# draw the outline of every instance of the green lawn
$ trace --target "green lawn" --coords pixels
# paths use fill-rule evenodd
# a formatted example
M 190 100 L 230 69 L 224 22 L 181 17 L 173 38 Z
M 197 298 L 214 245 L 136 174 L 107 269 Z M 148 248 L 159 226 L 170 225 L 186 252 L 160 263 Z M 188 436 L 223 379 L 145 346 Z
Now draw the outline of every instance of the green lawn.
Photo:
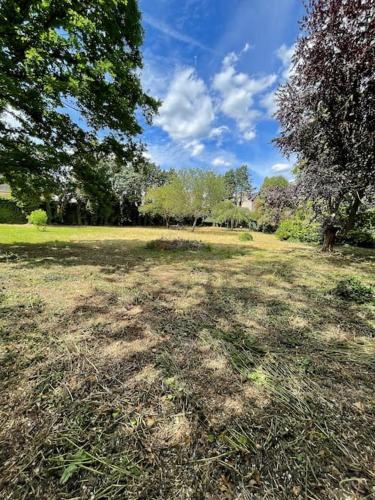
M 148 228 L 50 227 L 42 232 L 33 227 L 0 225 L 0 498 L 97 499 L 109 498 L 180 499 L 310 498 L 314 499 L 369 498 L 375 493 L 375 444 L 374 421 L 375 385 L 375 304 L 356 304 L 338 299 L 330 292 L 341 278 L 356 275 L 366 284 L 374 283 L 375 252 L 345 248 L 329 256 L 308 245 L 280 242 L 273 236 L 253 232 L 254 241 L 239 241 L 239 233 L 220 229 L 200 229 L 195 232 Z M 200 251 L 158 251 L 146 249 L 147 242 L 161 237 L 199 239 L 210 246 Z

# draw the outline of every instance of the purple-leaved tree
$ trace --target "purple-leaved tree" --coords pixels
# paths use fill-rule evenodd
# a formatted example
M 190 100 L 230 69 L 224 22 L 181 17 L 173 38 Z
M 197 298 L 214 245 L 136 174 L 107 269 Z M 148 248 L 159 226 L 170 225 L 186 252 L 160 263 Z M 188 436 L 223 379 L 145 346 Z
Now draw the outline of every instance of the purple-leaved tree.
M 299 164 L 296 183 L 300 197 L 312 201 L 313 208 L 324 229 L 323 250 L 332 250 L 338 232 L 344 233 L 353 227 L 359 209 L 363 203 L 373 203 L 375 188 L 375 0 L 310 0 L 307 6 L 307 13 L 301 23 L 301 35 L 297 42 L 293 60 L 293 67 L 289 81 L 277 91 L 278 110 L 276 116 L 281 124 L 281 133 L 274 141 L 286 155 L 296 154 Z

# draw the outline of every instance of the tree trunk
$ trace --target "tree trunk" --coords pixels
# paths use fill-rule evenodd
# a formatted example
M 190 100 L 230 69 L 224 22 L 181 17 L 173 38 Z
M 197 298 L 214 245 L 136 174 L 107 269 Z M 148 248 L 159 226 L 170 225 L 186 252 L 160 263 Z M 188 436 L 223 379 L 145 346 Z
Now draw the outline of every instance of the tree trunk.
M 46 210 L 48 219 L 47 219 L 50 224 L 52 223 L 52 215 L 51 208 L 49 200 L 47 201 L 46 202 Z
M 325 228 L 324 235 L 324 239 L 322 248 L 322 252 L 331 252 L 335 243 L 336 239 L 336 235 L 338 230 L 338 228 L 333 226 L 328 226 Z
M 199 218 L 195 218 L 194 221 L 192 228 L 193 233 L 195 230 L 198 219 Z
M 81 226 L 82 225 L 81 212 L 80 205 L 78 201 L 77 204 L 77 225 Z

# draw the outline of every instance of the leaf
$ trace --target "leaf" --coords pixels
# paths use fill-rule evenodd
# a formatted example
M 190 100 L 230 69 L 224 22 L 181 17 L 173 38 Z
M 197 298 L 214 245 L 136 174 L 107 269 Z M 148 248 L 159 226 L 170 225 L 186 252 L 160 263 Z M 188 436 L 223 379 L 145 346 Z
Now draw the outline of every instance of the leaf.
M 67 482 L 75 472 L 78 468 L 78 465 L 75 463 L 73 463 L 68 465 L 63 472 L 60 479 L 60 484 L 66 484 Z

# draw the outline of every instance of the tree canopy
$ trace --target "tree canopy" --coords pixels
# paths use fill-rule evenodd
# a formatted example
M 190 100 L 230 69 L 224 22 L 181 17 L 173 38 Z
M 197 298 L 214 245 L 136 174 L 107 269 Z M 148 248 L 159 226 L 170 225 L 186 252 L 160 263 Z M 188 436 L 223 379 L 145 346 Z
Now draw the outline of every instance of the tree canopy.
M 189 218 L 193 219 L 193 231 L 199 218 L 207 218 L 211 214 L 213 209 L 224 197 L 224 181 L 222 177 L 212 172 L 195 169 L 189 169 L 187 170 L 182 170 L 174 174 L 169 182 L 160 188 L 151 188 L 147 193 L 141 211 L 152 215 L 162 215 L 168 226 L 170 217 L 177 219 Z
M 236 204 L 241 206 L 244 201 L 249 198 L 253 191 L 247 165 L 243 165 L 236 169 L 231 169 L 227 171 L 224 175 L 224 179 L 226 192 L 226 196 Z
M 289 80 L 277 93 L 277 117 L 281 124 L 281 133 L 275 141 L 284 153 L 297 155 L 298 160 L 297 183 L 300 195 L 306 199 L 311 199 L 316 217 L 322 222 L 325 232 L 324 249 L 331 249 L 338 231 L 345 232 L 352 228 L 361 205 L 372 200 L 374 196 L 375 182 L 374 168 L 375 160 L 375 15 L 374 1 L 370 0 L 310 0 L 307 13 L 302 22 L 302 35 L 297 41 L 294 58 L 294 67 Z
M 143 35 L 137 0 L 78 1 L 31 0 L 27 1 L 5 0 L 1 4 L 0 19 L 0 159 L 2 173 L 8 182 L 26 188 L 33 184 L 36 190 L 44 182 L 56 183 L 67 171 L 73 170 L 76 177 L 89 186 L 92 180 L 92 168 L 104 155 L 113 154 L 125 161 L 130 159 L 139 147 L 132 139 L 142 131 L 135 112 L 140 109 L 148 122 L 158 109 L 158 102 L 142 91 L 138 70 L 142 67 L 141 47 Z

